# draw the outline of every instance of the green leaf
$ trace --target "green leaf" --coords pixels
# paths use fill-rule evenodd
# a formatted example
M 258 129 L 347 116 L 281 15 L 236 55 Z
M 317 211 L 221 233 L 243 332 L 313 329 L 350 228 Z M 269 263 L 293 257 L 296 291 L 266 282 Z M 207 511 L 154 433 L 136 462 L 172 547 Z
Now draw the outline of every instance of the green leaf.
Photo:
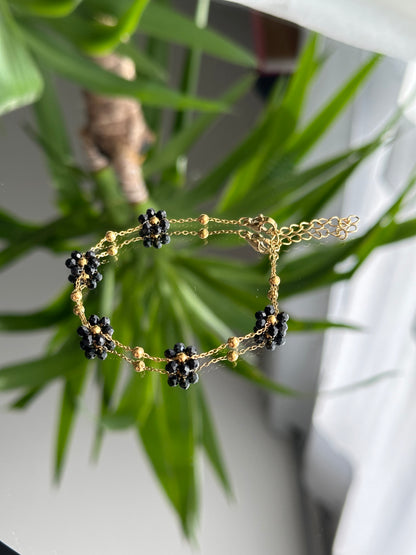
M 381 372 L 364 379 L 344 386 L 339 387 L 329 390 L 321 390 L 317 392 L 317 397 L 329 397 L 341 395 L 361 390 L 361 389 L 372 386 L 377 383 L 383 380 L 388 379 L 395 378 L 399 376 L 399 372 L 392 370 Z
M 153 59 L 140 49 L 140 47 L 129 42 L 125 44 L 121 43 L 117 48 L 117 54 L 131 58 L 135 64 L 137 74 L 145 76 L 149 78 L 166 82 L 168 77 L 165 69 L 157 61 Z
M 42 78 L 30 55 L 21 39 L 18 28 L 10 13 L 9 8 L 5 0 L 0 0 L 0 115 L 31 103 L 40 97 L 42 93 L 43 85 Z
M 8 390 L 22 388 L 32 388 L 44 385 L 54 379 L 61 377 L 68 376 L 75 372 L 82 362 L 82 357 L 76 342 L 72 341 L 63 349 L 54 354 L 27 361 L 6 366 L 0 369 L 0 390 Z
M 41 387 L 37 387 L 27 390 L 24 394 L 20 396 L 8 407 L 12 410 L 21 410 L 27 408 L 38 396 L 44 389 Z
M 197 118 L 181 131 L 171 137 L 165 145 L 159 150 L 154 152 L 145 162 L 143 168 L 144 177 L 146 178 L 175 164 L 179 156 L 185 154 L 194 145 L 197 140 L 203 133 L 219 116 L 216 114 L 204 114 Z M 222 96 L 220 101 L 228 105 L 232 105 L 249 90 L 253 83 L 253 76 L 246 76 L 241 80 Z
M 328 321 L 326 320 L 308 320 L 293 318 L 291 314 L 290 319 L 290 332 L 320 332 L 335 328 L 336 329 L 347 329 L 353 331 L 363 331 L 361 327 L 354 325 L 345 323 Z
M 93 56 L 101 56 L 110 54 L 118 46 L 120 42 L 127 42 L 135 31 L 144 10 L 150 0 L 133 0 L 128 8 L 110 25 L 106 23 L 102 23 L 99 19 L 102 15 L 102 10 L 90 15 L 81 9 L 62 20 L 51 21 L 51 25 L 59 34 L 67 36 L 75 45 L 86 53 Z
M 27 43 L 40 58 L 52 69 L 67 78 L 74 81 L 90 90 L 104 95 L 127 96 L 135 98 L 144 103 L 156 106 L 170 107 L 177 109 L 192 109 L 204 111 L 222 111 L 228 108 L 222 104 L 215 101 L 185 96 L 165 86 L 136 78 L 132 81 L 126 80 L 111 72 L 105 70 L 97 65 L 90 59 L 81 55 L 67 42 L 57 35 L 48 33 L 31 25 L 25 20 L 24 36 Z
M 60 416 L 59 415 L 55 452 L 55 480 L 59 481 L 61 477 L 66 455 L 68 450 L 72 430 L 74 425 L 74 421 L 78 410 L 78 400 L 81 394 L 85 380 L 86 374 L 85 370 L 87 365 L 85 362 L 82 368 L 75 374 L 65 380 L 61 401 Z
M 144 12 L 139 25 L 139 31 L 145 34 L 156 38 L 194 48 L 201 50 L 208 54 L 226 61 L 247 67 L 255 67 L 256 62 L 252 54 L 243 48 L 216 32 L 209 29 L 201 29 L 190 19 L 180 14 L 174 9 L 156 2 L 150 2 Z
M 202 387 L 198 385 L 197 395 L 199 412 L 201 420 L 201 432 L 200 441 L 219 480 L 228 496 L 232 496 L 232 491 L 230 482 L 218 441 L 216 435 L 216 433 Z
M 52 18 L 57 17 L 64 17 L 74 10 L 82 0 L 11 0 L 11 3 L 18 9 L 33 15 Z
M 35 230 L 39 228 L 39 226 L 31 223 L 19 221 L 13 214 L 7 212 L 0 209 L 0 238 L 9 241 L 14 239 L 18 236 L 25 233 L 30 233 Z
M 44 93 L 41 98 L 34 106 L 34 108 L 40 140 L 49 147 L 43 150 L 58 193 L 58 202 L 62 212 L 66 213 L 79 208 L 80 203 L 84 203 L 80 187 L 80 176 L 74 170 L 75 162 L 65 124 L 51 74 L 44 69 L 43 73 L 44 85 Z
M 45 308 L 34 312 L 18 314 L 14 313 L 0 313 L 0 331 L 7 332 L 24 331 L 37 330 L 51 327 L 64 320 L 71 317 L 73 304 L 70 298 L 70 293 L 68 289 L 64 289 L 66 290 L 60 295 L 49 305 Z

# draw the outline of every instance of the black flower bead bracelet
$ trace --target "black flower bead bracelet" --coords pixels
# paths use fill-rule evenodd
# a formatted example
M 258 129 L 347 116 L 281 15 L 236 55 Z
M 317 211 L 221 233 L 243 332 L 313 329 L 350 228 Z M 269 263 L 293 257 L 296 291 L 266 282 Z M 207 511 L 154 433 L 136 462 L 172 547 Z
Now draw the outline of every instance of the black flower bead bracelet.
M 74 313 L 80 317 L 81 325 L 77 331 L 80 338 L 80 346 L 87 359 L 99 358 L 104 361 L 110 353 L 133 365 L 137 372 L 152 371 L 167 375 L 167 384 L 172 387 L 178 386 L 185 390 L 198 381 L 201 370 L 219 362 L 236 362 L 240 356 L 261 348 L 273 350 L 278 346 L 284 346 L 289 317 L 285 312 L 280 312 L 278 305 L 278 291 L 280 280 L 275 269 L 281 248 L 303 240 L 322 239 L 331 236 L 343 240 L 357 230 L 358 219 L 355 215 L 344 218 L 335 217 L 328 219 L 323 218 L 279 228 L 273 219 L 262 215 L 252 218 L 243 217 L 237 220 L 213 218 L 203 214 L 197 218 L 167 219 L 166 211 L 149 209 L 138 217 L 139 226 L 122 231 L 110 231 L 93 247 L 84 253 L 74 250 L 64 264 L 71 271 L 68 280 L 75 285 L 70 297 L 75 302 Z M 230 337 L 226 342 L 209 351 L 198 353 L 196 347 L 179 342 L 165 351 L 163 357 L 147 354 L 142 346 L 129 347 L 112 338 L 114 332 L 108 317 L 93 314 L 86 318 L 82 292 L 87 289 L 95 289 L 103 276 L 98 270 L 100 265 L 108 262 L 120 252 L 123 247 L 140 241 L 145 248 L 153 247 L 158 249 L 171 242 L 171 237 L 187 236 L 207 240 L 210 235 L 236 235 L 245 241 L 259 253 L 268 256 L 270 263 L 269 291 L 267 296 L 272 303 L 255 313 L 255 323 L 253 331 L 243 336 Z

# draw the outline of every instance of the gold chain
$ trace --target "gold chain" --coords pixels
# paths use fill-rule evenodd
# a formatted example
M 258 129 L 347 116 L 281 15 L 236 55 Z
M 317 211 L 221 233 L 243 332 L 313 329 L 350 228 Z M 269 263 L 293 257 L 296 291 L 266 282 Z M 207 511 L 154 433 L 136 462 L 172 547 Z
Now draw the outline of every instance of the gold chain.
M 359 220 L 358 216 L 322 218 L 278 228 L 274 220 L 261 214 L 253 218 L 244 217 L 237 220 L 216 218 L 203 214 L 197 218 L 169 219 L 169 226 L 173 225 L 175 229 L 169 231 L 169 237 L 185 236 L 198 237 L 205 241 L 212 235 L 236 235 L 243 239 L 258 252 L 268 256 L 270 264 L 270 272 L 268 297 L 274 310 L 272 315 L 261 328 L 242 336 L 229 338 L 227 342 L 203 353 L 190 355 L 189 358 L 199 362 L 195 372 L 222 361 L 229 361 L 235 363 L 239 356 L 264 347 L 265 343 L 264 334 L 271 322 L 276 324 L 276 315 L 279 315 L 278 298 L 280 279 L 277 273 L 277 264 L 281 248 L 296 243 L 313 239 L 324 239 L 331 236 L 344 241 L 348 235 L 357 231 Z M 83 292 L 87 288 L 89 275 L 85 272 L 89 261 L 84 257 L 93 256 L 102 264 L 109 262 L 125 246 L 145 240 L 142 222 L 138 226 L 122 231 L 108 231 L 103 238 L 84 255 L 77 262 L 81 272 L 74 282 L 74 289 L 70 297 L 75 302 L 74 313 L 79 316 L 82 326 L 93 329 L 92 325 L 85 315 L 85 308 L 83 302 Z M 139 372 L 150 371 L 167 374 L 167 369 L 147 364 L 149 362 L 164 365 L 172 361 L 172 358 L 149 355 L 141 346 L 129 347 L 112 338 L 110 334 L 102 333 L 107 342 L 113 342 L 112 353 L 133 366 Z

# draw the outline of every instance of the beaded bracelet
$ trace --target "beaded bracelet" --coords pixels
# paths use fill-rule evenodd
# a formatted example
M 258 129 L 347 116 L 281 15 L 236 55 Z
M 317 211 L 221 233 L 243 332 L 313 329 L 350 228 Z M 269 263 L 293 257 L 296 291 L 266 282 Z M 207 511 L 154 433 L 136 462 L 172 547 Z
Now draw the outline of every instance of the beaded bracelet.
M 108 231 L 98 243 L 85 253 L 73 251 L 65 264 L 70 270 L 69 280 L 75 285 L 71 297 L 75 304 L 74 313 L 80 317 L 81 325 L 77 331 L 81 338 L 80 346 L 88 359 L 98 358 L 104 360 L 109 352 L 133 365 L 137 372 L 152 371 L 168 375 L 168 386 L 179 386 L 185 390 L 199 379 L 199 372 L 204 368 L 222 361 L 236 362 L 240 356 L 264 347 L 270 351 L 284 344 L 289 316 L 278 308 L 278 291 L 280 279 L 275 270 L 281 248 L 303 240 L 322 239 L 331 236 L 344 240 L 357 229 L 359 219 L 356 215 L 343 218 L 333 217 L 329 219 L 323 218 L 279 228 L 274 220 L 261 214 L 253 218 L 245 217 L 235 220 L 217 218 L 202 214 L 197 218 L 175 219 L 168 220 L 165 211 L 150 208 L 138 217 L 139 225 L 121 232 Z M 170 243 L 172 237 L 185 236 L 198 237 L 205 241 L 212 235 L 236 235 L 244 240 L 259 253 L 267 255 L 270 262 L 270 272 L 268 297 L 271 303 L 255 313 L 255 323 L 253 331 L 243 336 L 230 337 L 226 342 L 213 349 L 199 354 L 194 346 L 186 346 L 180 342 L 165 351 L 163 357 L 150 355 L 140 346 L 127 346 L 113 338 L 113 330 L 108 317 L 99 317 L 94 314 L 87 319 L 83 302 L 83 290 L 96 288 L 103 276 L 97 271 L 99 266 L 118 254 L 123 247 L 139 241 L 146 248 L 153 247 L 157 249 Z

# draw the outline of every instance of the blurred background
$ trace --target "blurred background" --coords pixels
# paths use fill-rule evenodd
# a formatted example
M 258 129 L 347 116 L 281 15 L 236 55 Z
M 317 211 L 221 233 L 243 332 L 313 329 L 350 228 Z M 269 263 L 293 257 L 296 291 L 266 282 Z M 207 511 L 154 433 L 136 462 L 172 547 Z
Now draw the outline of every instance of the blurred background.
M 233 549 L 242 554 L 413 554 L 415 545 L 414 442 L 416 259 L 415 255 L 414 150 L 416 137 L 412 116 L 413 69 L 405 55 L 375 40 L 367 46 L 360 35 L 350 46 L 329 32 L 319 38 L 304 27 L 229 2 L 122 2 L 116 9 L 111 2 L 30 2 L 1 0 L 1 146 L 0 187 L 1 293 L 0 297 L 1 407 L 0 540 L 20 554 L 118 553 L 227 554 Z M 205 211 L 223 216 L 270 214 L 282 225 L 316 217 L 360 215 L 359 237 L 344 244 L 329 241 L 291 247 L 281 258 L 281 307 L 291 315 L 287 344 L 277 352 L 201 374 L 200 384 L 206 394 L 170 391 L 159 375 L 131 380 L 131 370 L 83 362 L 74 331 L 78 321 L 71 311 L 64 260 L 73 248 L 88 248 L 110 228 L 126 229 L 147 206 L 164 207 L 172 217 L 187 217 Z M 221 332 L 246 333 L 255 312 L 266 304 L 267 265 L 232 242 L 210 246 L 186 245 L 165 261 L 180 275 L 168 283 L 192 325 L 188 336 L 205 349 L 224 341 Z M 110 155 L 105 168 L 93 168 L 80 134 L 87 122 L 84 90 L 141 100 L 145 119 L 155 138 L 145 161 L 137 157 L 149 197 L 133 204 Z M 156 332 L 164 346 L 170 333 L 161 307 L 153 324 L 145 319 L 153 293 L 143 286 L 142 296 L 131 293 L 133 253 L 125 264 L 117 262 L 113 288 L 106 286 L 105 293 L 93 292 L 86 306 L 111 308 L 112 323 L 135 344 L 148 344 Z M 132 90 L 79 64 L 117 49 L 134 59 L 139 81 L 151 87 Z M 181 432 L 170 427 L 170 395 L 177 395 L 181 409 L 189 412 L 188 442 L 194 447 L 178 456 L 166 447 L 169 440 L 181 448 Z M 167 438 L 151 427 L 160 409 L 165 404 Z M 110 40 L 97 25 L 114 30 L 128 12 L 130 24 Z M 152 258 L 138 253 L 138 262 L 153 273 Z M 199 303 L 182 298 L 190 283 Z M 128 410 L 120 408 L 127 392 L 135 394 Z M 188 265 L 190 259 L 200 260 L 204 276 Z M 178 483 L 179 470 L 191 473 L 188 483 Z M 174 332 L 182 332 L 180 321 L 172 324 Z M 138 314 L 125 308 L 130 299 Z M 232 268 L 218 265 L 225 257 Z M 220 295 L 222 278 L 228 289 Z

